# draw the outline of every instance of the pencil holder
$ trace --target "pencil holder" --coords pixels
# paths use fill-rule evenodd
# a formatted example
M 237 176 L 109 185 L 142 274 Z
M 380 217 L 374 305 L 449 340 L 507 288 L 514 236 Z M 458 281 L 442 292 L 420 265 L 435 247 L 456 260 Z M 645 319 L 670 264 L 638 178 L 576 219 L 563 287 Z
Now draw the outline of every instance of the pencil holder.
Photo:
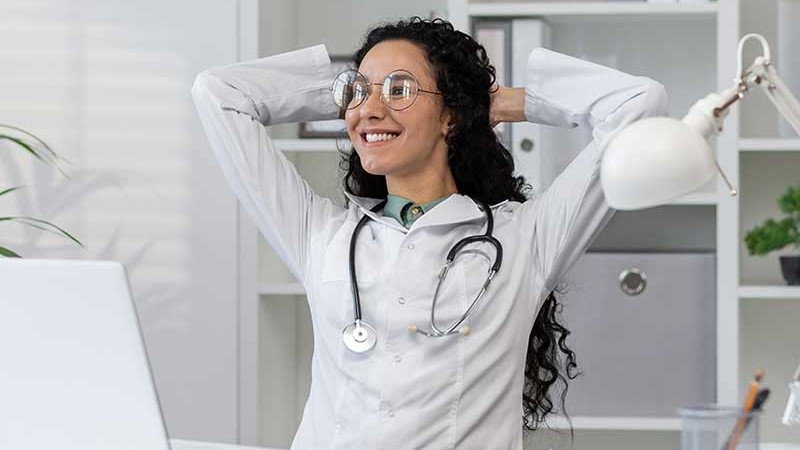
M 759 434 L 759 411 L 754 411 L 746 413 L 739 407 L 729 407 L 717 405 L 702 405 L 698 406 L 680 408 L 679 412 L 681 419 L 681 450 L 758 450 Z

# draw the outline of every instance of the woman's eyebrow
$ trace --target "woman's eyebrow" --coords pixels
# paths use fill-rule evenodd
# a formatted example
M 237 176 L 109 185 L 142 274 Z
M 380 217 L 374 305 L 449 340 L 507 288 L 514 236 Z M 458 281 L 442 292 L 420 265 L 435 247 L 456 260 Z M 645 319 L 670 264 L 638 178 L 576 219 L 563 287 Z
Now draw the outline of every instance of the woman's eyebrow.
M 382 81 L 390 74 L 397 71 L 404 71 L 412 74 L 415 78 L 419 79 L 416 72 L 406 68 L 395 67 L 387 72 L 383 76 L 376 78 L 381 81 Z M 357 69 L 357 71 L 363 75 L 367 82 L 372 83 L 373 77 L 370 77 L 367 73 Z

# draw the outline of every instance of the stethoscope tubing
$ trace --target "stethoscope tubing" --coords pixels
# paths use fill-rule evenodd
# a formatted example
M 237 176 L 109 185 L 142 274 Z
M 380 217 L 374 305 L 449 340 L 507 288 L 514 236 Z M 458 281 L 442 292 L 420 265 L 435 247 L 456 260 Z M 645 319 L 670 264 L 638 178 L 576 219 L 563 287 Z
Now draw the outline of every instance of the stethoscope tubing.
M 468 334 L 468 327 L 463 327 L 460 331 L 456 331 L 470 315 L 486 291 L 495 274 L 499 271 L 502 261 L 503 252 L 501 243 L 492 235 L 494 226 L 493 215 L 489 206 L 481 202 L 480 204 L 487 217 L 487 226 L 484 234 L 469 236 L 458 241 L 449 251 L 444 265 L 438 275 L 438 280 L 432 301 L 431 312 L 431 331 L 420 329 L 415 326 L 410 326 L 409 330 L 431 337 L 440 337 L 457 333 Z M 463 315 L 451 325 L 443 330 L 436 326 L 435 312 L 439 291 L 447 273 L 454 263 L 455 259 L 463 247 L 476 242 L 488 242 L 493 246 L 496 252 L 495 259 L 479 292 Z M 354 323 L 345 328 L 345 342 L 350 348 L 348 329 L 355 330 L 354 335 L 363 330 L 373 334 L 371 343 L 364 347 L 362 343 L 365 335 L 360 336 L 356 343 L 351 343 L 359 349 L 350 347 L 352 351 L 362 352 L 368 350 L 374 343 L 374 329 L 363 321 L 360 298 L 358 287 L 355 262 L 355 254 L 357 237 L 360 230 L 370 218 L 369 214 L 364 214 L 355 227 L 351 237 L 349 251 L 349 261 L 350 281 L 353 298 Z M 372 208 L 371 212 L 375 213 L 386 205 L 386 199 Z
M 355 267 L 355 259 L 356 241 L 359 230 L 363 227 L 370 218 L 366 213 L 357 224 L 351 236 L 349 251 L 349 265 L 351 288 L 353 294 L 354 314 L 354 320 L 357 324 L 362 322 L 362 315 L 360 299 L 357 283 L 357 279 Z M 384 200 L 370 210 L 374 213 L 378 211 L 388 202 Z

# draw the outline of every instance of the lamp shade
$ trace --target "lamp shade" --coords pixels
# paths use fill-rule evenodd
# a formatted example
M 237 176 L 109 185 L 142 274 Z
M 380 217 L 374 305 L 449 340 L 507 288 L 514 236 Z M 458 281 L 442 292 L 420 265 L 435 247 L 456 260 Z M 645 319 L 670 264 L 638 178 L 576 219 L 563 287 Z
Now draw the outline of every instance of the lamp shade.
M 663 204 L 696 190 L 713 178 L 717 170 L 711 149 L 701 133 L 683 121 L 667 117 L 652 117 L 637 121 L 626 127 L 615 136 L 606 148 L 601 165 L 601 182 L 609 207 L 622 210 L 640 209 Z

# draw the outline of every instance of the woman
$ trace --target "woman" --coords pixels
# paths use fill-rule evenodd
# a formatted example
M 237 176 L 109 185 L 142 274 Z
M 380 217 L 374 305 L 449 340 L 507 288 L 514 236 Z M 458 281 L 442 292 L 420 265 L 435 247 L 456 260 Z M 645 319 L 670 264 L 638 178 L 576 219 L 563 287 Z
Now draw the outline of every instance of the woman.
M 223 171 L 260 230 L 305 287 L 314 325 L 314 349 L 311 390 L 292 449 L 403 448 L 522 449 L 522 427 L 535 428 L 554 407 L 548 390 L 558 378 L 566 381 L 574 367 L 574 356 L 564 343 L 567 332 L 556 320 L 555 285 L 614 214 L 604 200 L 598 177 L 601 154 L 614 134 L 636 119 L 666 113 L 666 93 L 659 83 L 540 48 L 530 54 L 525 88 L 497 87 L 484 48 L 443 20 L 412 19 L 372 29 L 353 59 L 359 73 L 333 74 L 324 45 L 206 71 L 199 75 L 192 91 L 202 120 Z M 346 208 L 315 194 L 269 139 L 263 127 L 279 123 L 337 118 L 342 112 L 354 152 L 344 156 Z M 521 120 L 566 127 L 590 127 L 594 139 L 544 193 L 526 200 L 523 177 L 513 177 L 513 159 L 491 131 L 494 123 Z M 465 237 L 486 234 L 489 229 L 502 246 L 502 253 L 486 238 L 463 247 L 441 282 L 441 268 L 452 246 Z M 488 271 L 502 255 L 500 268 L 467 318 L 459 323 L 486 281 Z M 558 352 L 566 354 L 566 372 L 559 367 Z M 435 296 L 435 330 L 432 326 L 431 307 Z

